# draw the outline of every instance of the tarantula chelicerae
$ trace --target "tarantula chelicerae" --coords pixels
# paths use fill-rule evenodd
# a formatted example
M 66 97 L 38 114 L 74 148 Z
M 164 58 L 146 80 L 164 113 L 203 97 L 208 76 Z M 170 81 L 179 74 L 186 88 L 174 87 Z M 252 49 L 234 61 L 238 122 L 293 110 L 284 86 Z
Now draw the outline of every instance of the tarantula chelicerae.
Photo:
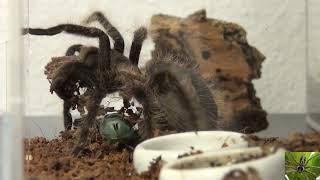
M 117 29 L 113 27 L 101 12 L 95 12 L 88 18 L 87 22 L 91 22 L 96 20 L 100 22 L 106 30 L 106 32 L 94 27 L 88 27 L 72 24 L 61 24 L 47 29 L 31 28 L 25 28 L 23 32 L 35 35 L 54 35 L 64 32 L 86 37 L 99 38 L 99 47 L 88 47 L 80 45 L 74 45 L 68 49 L 67 55 L 72 55 L 76 51 L 80 51 L 77 60 L 62 65 L 53 77 L 50 90 L 55 92 L 58 96 L 64 100 L 64 118 L 66 130 L 71 128 L 72 122 L 71 115 L 68 113 L 71 106 L 70 100 L 75 92 L 70 86 L 75 86 L 86 87 L 89 94 L 89 98 L 86 104 L 88 112 L 86 118 L 82 124 L 79 141 L 73 153 L 77 155 L 86 144 L 90 126 L 92 127 L 96 118 L 98 109 L 103 98 L 108 94 L 119 91 L 126 101 L 132 97 L 139 101 L 143 107 L 144 120 L 142 124 L 139 128 L 139 135 L 142 140 L 152 136 L 152 130 L 157 129 L 161 131 L 171 131 L 180 132 L 184 131 L 205 130 L 217 129 L 217 112 L 216 105 L 208 88 L 204 82 L 197 73 L 197 68 L 191 60 L 181 56 L 175 56 L 171 55 L 169 50 L 158 51 L 156 56 L 147 63 L 146 67 L 142 71 L 138 67 L 139 57 L 142 43 L 146 36 L 146 28 L 139 28 L 135 33 L 131 48 L 129 59 L 123 55 L 124 45 L 124 41 Z M 108 35 L 115 40 L 114 48 L 110 49 L 110 43 Z

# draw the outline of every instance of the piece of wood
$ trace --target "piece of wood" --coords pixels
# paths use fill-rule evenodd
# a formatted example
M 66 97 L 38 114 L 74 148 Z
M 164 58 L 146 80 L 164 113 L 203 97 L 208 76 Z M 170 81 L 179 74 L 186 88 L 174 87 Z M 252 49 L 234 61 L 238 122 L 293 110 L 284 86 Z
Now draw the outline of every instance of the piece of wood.
M 198 64 L 198 69 L 202 77 L 207 83 L 213 93 L 214 99 L 218 105 L 219 125 L 222 129 L 238 131 L 249 133 L 259 131 L 266 128 L 268 124 L 266 117 L 267 113 L 261 107 L 260 100 L 256 95 L 252 82 L 253 79 L 260 78 L 261 74 L 261 65 L 265 58 L 256 48 L 249 45 L 246 38 L 246 31 L 239 25 L 209 18 L 207 18 L 205 10 L 200 10 L 185 18 L 176 17 L 162 14 L 154 15 L 151 20 L 150 29 L 150 33 L 155 43 L 154 56 L 161 51 L 165 51 L 173 54 L 186 56 L 194 61 Z

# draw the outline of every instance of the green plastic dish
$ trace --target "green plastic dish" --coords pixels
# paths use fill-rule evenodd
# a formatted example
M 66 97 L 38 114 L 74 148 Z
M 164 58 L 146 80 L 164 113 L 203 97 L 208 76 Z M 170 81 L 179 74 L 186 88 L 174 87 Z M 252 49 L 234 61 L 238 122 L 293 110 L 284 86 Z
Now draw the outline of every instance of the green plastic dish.
M 128 143 L 136 138 L 136 134 L 133 128 L 127 124 L 127 123 L 122 120 L 122 116 L 119 114 L 112 114 L 105 116 L 101 121 L 99 127 L 99 131 L 101 135 L 102 135 L 104 139 L 111 143 L 119 142 L 124 143 Z

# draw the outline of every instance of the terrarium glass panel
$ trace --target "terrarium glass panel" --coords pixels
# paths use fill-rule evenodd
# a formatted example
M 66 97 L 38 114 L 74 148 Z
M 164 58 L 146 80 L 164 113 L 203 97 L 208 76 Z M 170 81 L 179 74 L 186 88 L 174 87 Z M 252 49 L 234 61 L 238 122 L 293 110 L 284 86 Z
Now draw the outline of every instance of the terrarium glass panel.
M 307 111 L 308 115 L 307 117 L 307 121 L 312 128 L 320 132 L 320 101 L 319 97 L 320 83 L 319 79 L 320 75 L 320 69 L 319 71 L 320 63 L 319 65 L 320 55 L 318 49 L 320 42 L 320 33 L 315 29 L 319 28 L 319 24 L 317 23 L 317 19 L 320 15 L 319 11 L 316 7 L 320 3 L 316 1 L 310 1 L 309 5 L 308 24 L 308 48 L 307 55 L 308 59 L 307 68 Z

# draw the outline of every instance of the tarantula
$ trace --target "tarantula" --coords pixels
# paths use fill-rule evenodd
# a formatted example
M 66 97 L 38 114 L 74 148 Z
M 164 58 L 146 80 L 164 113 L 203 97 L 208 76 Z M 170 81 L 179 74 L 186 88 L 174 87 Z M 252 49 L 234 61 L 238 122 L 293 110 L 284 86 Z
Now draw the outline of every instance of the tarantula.
M 132 43 L 131 48 L 129 59 L 123 56 L 122 54 L 124 50 L 124 40 L 119 32 L 108 20 L 101 12 L 96 12 L 89 16 L 84 23 L 88 24 L 94 21 L 97 21 L 102 24 L 108 35 L 115 41 L 114 48 L 111 52 L 112 61 L 114 61 L 117 63 L 130 63 L 129 60 L 130 59 L 132 65 L 136 65 L 138 64 L 141 47 L 143 42 L 146 37 L 147 31 L 146 29 L 142 27 L 135 31 L 134 38 Z M 47 79 L 52 80 L 50 91 L 51 91 L 51 94 L 54 90 L 58 96 L 64 101 L 63 108 L 64 125 L 67 130 L 71 129 L 72 125 L 72 117 L 70 111 L 71 107 L 75 108 L 76 106 L 80 107 L 78 102 L 80 98 L 78 90 L 81 87 L 87 87 L 86 95 L 92 91 L 93 85 L 92 83 L 78 82 L 78 79 L 64 82 L 61 78 L 67 77 L 68 69 L 70 67 L 64 66 L 66 67 L 60 69 L 58 73 L 56 73 L 53 78 L 52 75 Z M 95 70 L 97 66 L 98 52 L 98 47 L 84 46 L 80 44 L 75 44 L 68 48 L 68 49 L 64 55 L 73 57 L 68 59 L 73 59 L 72 60 L 76 59 L 87 67 L 91 70 Z M 128 100 L 124 98 L 124 106 L 127 107 L 130 105 Z M 75 52 L 79 52 L 79 55 L 75 57 Z M 47 66 L 51 66 L 52 62 L 47 65 Z M 94 79 L 94 77 L 90 77 L 89 79 Z M 73 94 L 77 91 L 77 95 Z M 64 59 L 67 57 L 60 57 Z M 62 85 L 58 83 L 64 83 Z M 46 71 L 48 70 L 46 66 Z M 48 74 L 45 72 L 46 76 Z
M 76 147 L 73 152 L 76 155 L 80 153 L 82 149 L 87 143 L 87 137 L 90 129 L 93 125 L 97 115 L 97 111 L 103 98 L 107 95 L 114 92 L 119 91 L 123 96 L 125 101 L 133 97 L 139 101 L 143 107 L 144 120 L 139 130 L 140 139 L 145 139 L 152 136 L 152 130 L 157 129 L 164 131 L 173 131 L 180 132 L 184 131 L 205 130 L 217 129 L 217 111 L 215 103 L 209 89 L 198 74 L 196 65 L 189 59 L 183 56 L 172 56 L 168 50 L 164 50 L 148 62 L 145 68 L 141 70 L 138 68 L 139 56 L 143 41 L 146 36 L 146 28 L 139 28 L 135 33 L 130 52 L 129 58 L 123 55 L 124 45 L 123 39 L 117 29 L 113 27 L 101 12 L 94 12 L 87 20 L 87 22 L 98 21 L 104 26 L 106 32 L 94 27 L 88 27 L 72 24 L 62 24 L 45 29 L 33 28 L 26 28 L 23 32 L 35 35 L 54 35 L 64 32 L 86 37 L 99 38 L 99 47 L 88 47 L 76 44 L 68 49 L 66 55 L 73 55 L 75 51 L 79 51 L 79 61 L 73 61 L 62 66 L 53 78 L 50 90 L 55 92 L 58 96 L 64 100 L 64 118 L 66 130 L 71 128 L 72 120 L 69 110 L 72 107 L 68 100 L 73 96 L 74 92 L 66 87 L 77 84 L 82 87 L 87 87 L 90 95 L 86 105 L 88 112 L 86 117 L 81 127 L 80 137 Z M 110 43 L 108 35 L 115 40 L 114 48 L 110 49 Z

